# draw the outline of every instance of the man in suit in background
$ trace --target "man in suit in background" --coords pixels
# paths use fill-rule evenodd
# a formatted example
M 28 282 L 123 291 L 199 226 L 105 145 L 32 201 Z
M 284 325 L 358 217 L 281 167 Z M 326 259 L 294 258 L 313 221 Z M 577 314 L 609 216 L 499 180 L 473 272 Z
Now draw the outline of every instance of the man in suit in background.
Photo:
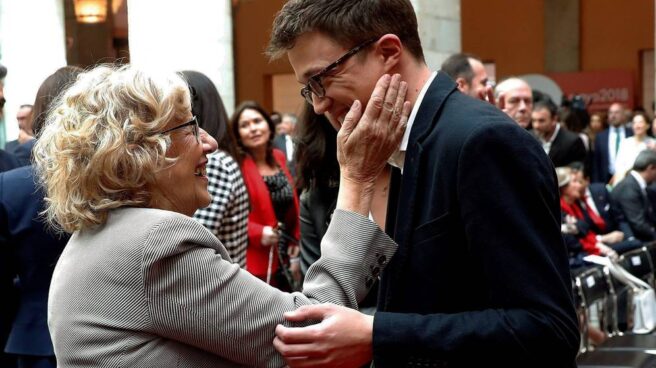
M 10 153 L 14 154 L 19 145 L 26 143 L 30 140 L 34 139 L 34 134 L 32 130 L 32 112 L 33 106 L 29 104 L 25 104 L 20 106 L 16 116 L 17 121 L 19 130 L 19 135 L 18 139 L 7 142 L 5 146 L 5 150 Z
M 567 130 L 558 122 L 557 112 L 557 108 L 551 100 L 536 102 L 531 115 L 532 121 L 533 133 L 540 142 L 544 150 L 552 161 L 555 167 L 566 166 L 575 161 L 584 162 L 586 157 L 586 148 L 578 135 Z
M 458 53 L 452 55 L 445 60 L 441 66 L 441 70 L 454 80 L 461 92 L 475 98 L 486 100 L 493 100 L 493 95 L 492 88 L 488 86 L 489 79 L 484 66 L 480 59 L 470 54 L 464 53 Z
M 649 150 L 643 150 L 638 156 L 630 173 L 615 187 L 611 193 L 611 198 L 621 209 L 633 231 L 636 237 L 643 242 L 656 240 L 656 215 L 647 194 L 647 186 L 656 181 L 656 152 Z
M 34 168 L 30 165 L 6 172 L 0 174 L 0 242 L 1 258 L 7 259 L 11 264 L 11 273 L 3 276 L 18 280 L 18 289 L 20 293 L 18 308 L 7 342 L 2 347 L 5 351 L 16 356 L 20 367 L 48 368 L 57 366 L 56 359 L 47 324 L 47 306 L 49 286 L 55 265 L 69 238 L 69 234 L 58 234 L 46 225 L 45 220 L 41 215 L 45 208 L 44 193 L 38 185 Z M 83 69 L 68 66 L 59 69 L 45 80 L 40 87 L 35 100 L 40 102 L 35 110 L 33 129 L 36 134 L 45 125 L 45 116 L 53 100 Z M 35 144 L 34 140 L 18 147 Z
M 294 131 L 297 120 L 296 115 L 289 113 L 285 113 L 282 115 L 281 122 L 276 127 L 276 136 L 273 142 L 274 147 L 277 148 L 285 153 L 287 165 L 293 178 L 296 178 L 296 164 L 294 160 L 294 143 L 293 139 Z
M 531 117 L 533 106 L 533 93 L 532 89 L 528 83 L 522 79 L 513 77 L 504 80 L 495 87 L 495 96 L 497 107 L 504 112 L 514 120 L 523 128 L 528 130 L 531 129 Z
M 310 306 L 285 314 L 290 321 L 323 320 L 320 324 L 302 328 L 278 327 L 274 344 L 292 366 L 361 366 L 373 359 L 375 367 L 434 366 L 545 366 L 574 367 L 579 343 L 578 324 L 573 304 L 567 254 L 560 232 L 559 198 L 554 168 L 537 141 L 493 105 L 464 95 L 447 75 L 432 72 L 425 62 L 417 28 L 416 14 L 409 0 L 342 0 L 293 0 L 286 3 L 275 19 L 268 52 L 275 57 L 286 53 L 302 87 L 302 95 L 339 130 L 338 139 L 352 139 L 366 146 L 368 137 L 352 137 L 341 123 L 360 117 L 361 106 L 382 103 L 381 96 L 371 94 L 378 79 L 388 83 L 407 81 L 407 99 L 414 104 L 402 144 L 389 160 L 399 167 L 393 172 L 389 191 L 386 230 L 400 246 L 382 275 L 377 313 L 373 317 L 332 305 Z M 380 268 L 372 266 L 368 286 L 380 276 Z M 358 200 L 370 204 L 372 189 Z M 373 182 L 358 182 L 363 188 L 373 188 Z M 392 106 L 384 105 L 385 110 L 399 114 Z M 366 112 L 359 124 L 368 124 Z M 359 160 L 357 154 L 341 160 Z
M 615 161 L 621 140 L 625 138 L 633 135 L 632 130 L 624 126 L 625 122 L 624 106 L 619 103 L 614 103 L 609 107 L 608 114 L 608 118 L 609 128 L 597 134 L 593 154 L 591 178 L 593 182 L 607 183 L 615 173 Z

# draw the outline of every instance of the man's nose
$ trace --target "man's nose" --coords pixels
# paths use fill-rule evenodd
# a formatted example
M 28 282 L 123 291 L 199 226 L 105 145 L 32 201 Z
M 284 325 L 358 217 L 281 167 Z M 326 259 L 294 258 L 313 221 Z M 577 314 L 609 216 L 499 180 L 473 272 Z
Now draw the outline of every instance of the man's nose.
M 523 100 L 520 100 L 519 107 L 520 110 L 527 110 L 527 107 L 528 105 L 525 100 L 521 99 Z
M 313 94 L 312 96 L 313 102 L 313 106 L 314 110 L 317 115 L 322 115 L 328 110 L 332 103 L 332 101 L 329 97 L 323 96 L 325 97 L 319 97 Z

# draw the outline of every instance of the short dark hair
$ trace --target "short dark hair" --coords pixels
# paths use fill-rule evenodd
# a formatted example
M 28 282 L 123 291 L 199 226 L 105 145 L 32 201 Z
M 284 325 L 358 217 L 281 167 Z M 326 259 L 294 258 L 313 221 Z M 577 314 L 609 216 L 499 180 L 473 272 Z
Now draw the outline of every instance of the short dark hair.
M 448 75 L 454 80 L 458 78 L 463 78 L 469 85 L 474 77 L 474 73 L 470 63 L 470 59 L 472 59 L 480 61 L 480 59 L 470 54 L 466 53 L 457 53 L 448 57 L 442 64 L 440 69 Z
M 651 165 L 656 165 L 656 152 L 650 149 L 645 149 L 639 153 L 635 161 L 633 166 L 633 170 L 640 172 L 644 171 Z
M 289 0 L 277 14 L 274 21 L 267 53 L 273 59 L 278 58 L 288 50 L 293 48 L 298 37 L 307 32 L 318 31 L 334 39 L 343 46 L 352 47 L 373 38 L 377 38 L 387 34 L 394 34 L 399 37 L 404 46 L 417 60 L 425 61 L 418 32 L 418 26 L 415 12 L 410 0 Z
M 544 99 L 537 101 L 535 101 L 533 107 L 533 111 L 536 111 L 542 109 L 546 109 L 550 114 L 551 118 L 556 118 L 557 116 L 557 107 L 549 97 L 548 99 Z
M 254 110 L 260 113 L 267 123 L 270 131 L 269 141 L 267 142 L 266 157 L 266 162 L 271 166 L 277 166 L 275 159 L 273 156 L 273 141 L 275 134 L 275 126 L 269 114 L 258 102 L 248 100 L 243 102 L 236 108 L 229 121 L 229 131 L 235 150 L 235 156 L 233 157 L 240 165 L 248 152 L 241 141 L 239 133 L 239 120 L 243 112 L 248 109 Z
M 0 80 L 5 78 L 7 74 L 7 69 L 4 65 L 0 64 Z

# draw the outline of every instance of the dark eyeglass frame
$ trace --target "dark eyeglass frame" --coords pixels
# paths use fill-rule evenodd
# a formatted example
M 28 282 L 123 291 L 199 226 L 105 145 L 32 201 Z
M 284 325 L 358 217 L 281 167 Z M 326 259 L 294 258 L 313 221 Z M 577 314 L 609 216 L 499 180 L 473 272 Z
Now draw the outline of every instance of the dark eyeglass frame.
M 313 105 L 312 94 L 316 95 L 318 97 L 325 97 L 325 89 L 320 80 L 329 72 L 333 70 L 350 58 L 352 56 L 379 39 L 379 36 L 368 40 L 352 48 L 334 62 L 309 78 L 307 83 L 300 91 L 301 95 L 309 104 Z
M 199 140 L 199 125 L 198 120 L 196 116 L 194 116 L 191 120 L 185 123 L 181 124 L 177 126 L 164 131 L 159 134 L 165 134 L 169 133 L 178 129 L 184 128 L 188 126 L 192 126 L 194 134 L 198 142 Z

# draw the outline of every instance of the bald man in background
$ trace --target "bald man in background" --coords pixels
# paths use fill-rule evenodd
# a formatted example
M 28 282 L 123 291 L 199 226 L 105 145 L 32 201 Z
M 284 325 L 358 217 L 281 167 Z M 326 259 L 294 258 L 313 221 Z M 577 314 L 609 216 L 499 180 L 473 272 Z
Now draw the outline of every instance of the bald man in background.
M 451 77 L 455 81 L 459 91 L 472 97 L 493 102 L 493 93 L 492 88 L 489 84 L 489 77 L 481 60 L 475 56 L 465 53 L 458 53 L 452 55 L 445 60 L 441 66 L 441 70 Z

